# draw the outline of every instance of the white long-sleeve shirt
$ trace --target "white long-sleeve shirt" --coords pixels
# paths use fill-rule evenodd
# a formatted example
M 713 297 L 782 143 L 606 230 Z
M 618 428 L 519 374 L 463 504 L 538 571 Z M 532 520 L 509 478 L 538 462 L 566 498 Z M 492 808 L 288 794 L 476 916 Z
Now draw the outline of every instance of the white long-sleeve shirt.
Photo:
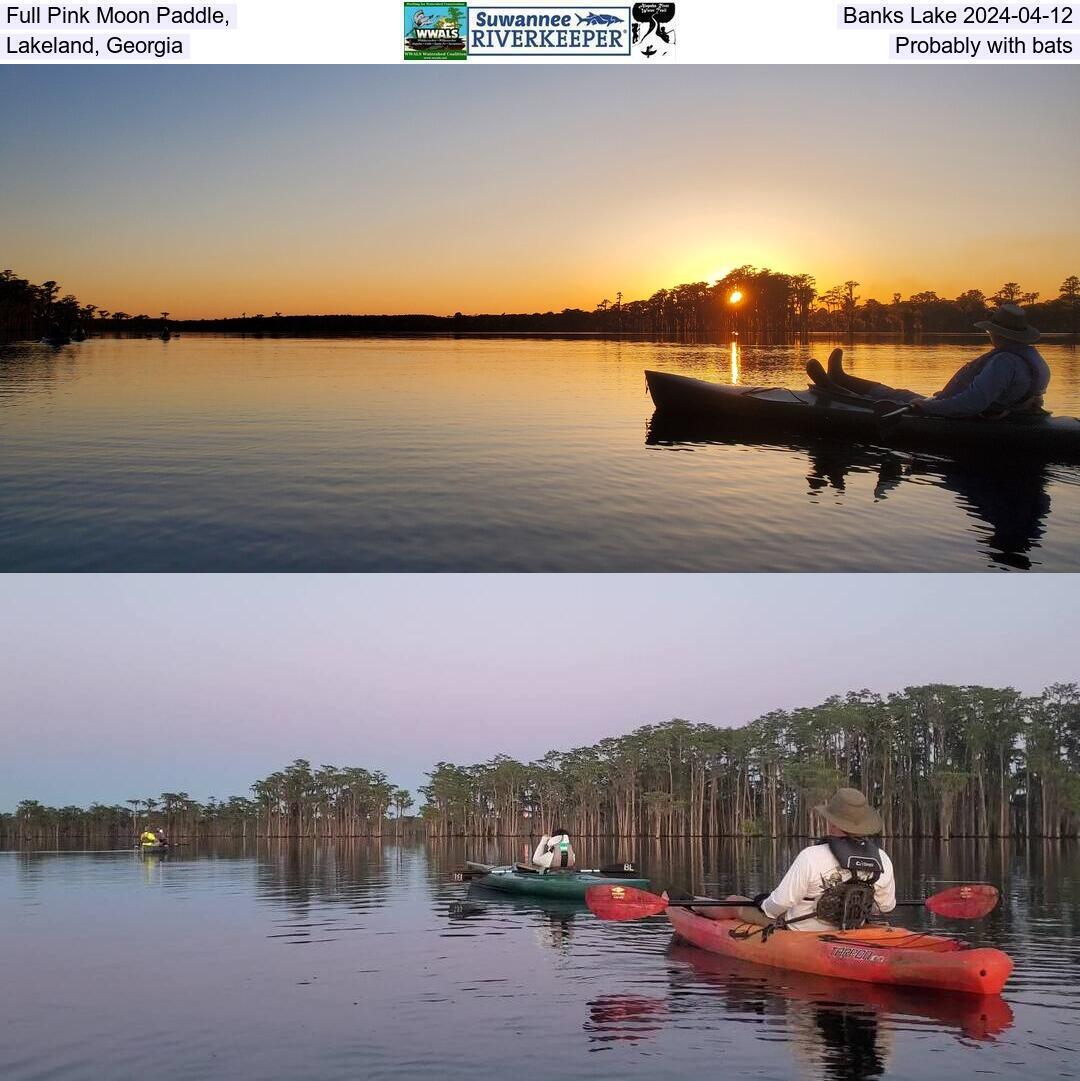
M 560 855 L 561 847 L 564 841 L 569 857 L 568 866 L 573 866 L 575 861 L 573 850 L 570 844 L 569 837 L 565 834 L 549 836 L 543 834 L 532 858 L 532 863 L 536 866 L 549 870 L 553 865 L 561 865 Z
M 815 844 L 801 850 L 780 883 L 761 905 L 762 910 L 771 920 L 783 916 L 788 920 L 815 912 L 817 900 L 829 885 L 851 879 L 851 872 L 842 868 L 827 844 Z M 884 870 L 874 885 L 875 904 L 883 914 L 896 908 L 895 881 L 892 863 L 884 851 L 878 850 Z M 815 917 L 791 925 L 793 930 L 821 931 L 834 929 L 832 925 Z

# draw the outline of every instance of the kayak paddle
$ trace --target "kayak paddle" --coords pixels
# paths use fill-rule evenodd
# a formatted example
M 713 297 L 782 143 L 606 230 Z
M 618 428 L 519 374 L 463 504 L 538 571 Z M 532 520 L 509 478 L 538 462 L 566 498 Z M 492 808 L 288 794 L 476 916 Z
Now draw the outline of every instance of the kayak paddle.
M 602 865 L 597 868 L 576 868 L 566 871 L 559 869 L 553 870 L 514 864 L 515 871 L 520 874 L 551 875 L 571 874 L 584 875 L 596 875 L 616 877 L 638 877 L 639 872 L 635 864 L 628 862 Z M 452 882 L 464 882 L 490 875 L 494 871 L 506 869 L 495 866 L 470 866 L 464 869 L 452 872 Z
M 898 405 L 894 402 L 879 401 L 875 403 L 874 410 L 877 422 L 882 429 L 887 429 L 899 424 L 903 417 L 913 412 L 911 404 Z
M 593 886 L 586 891 L 586 904 L 595 915 L 604 920 L 631 920 L 662 914 L 668 907 L 740 907 L 752 905 L 752 901 L 704 900 L 670 900 L 667 895 L 659 896 L 637 888 L 617 886 Z M 966 884 L 947 889 L 922 900 L 898 901 L 897 906 L 924 905 L 933 914 L 956 919 L 976 919 L 985 916 L 996 906 L 999 896 L 998 890 L 990 884 Z

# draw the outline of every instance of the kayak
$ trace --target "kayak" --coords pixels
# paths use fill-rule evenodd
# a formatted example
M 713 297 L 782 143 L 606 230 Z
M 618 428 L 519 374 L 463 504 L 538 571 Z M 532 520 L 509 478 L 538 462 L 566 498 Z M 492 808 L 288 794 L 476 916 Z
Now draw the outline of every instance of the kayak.
M 648 879 L 605 875 L 595 871 L 550 871 L 544 872 L 523 870 L 514 866 L 498 866 L 467 862 L 466 866 L 470 871 L 483 873 L 473 880 L 474 884 L 489 889 L 515 894 L 584 902 L 586 890 L 594 886 L 621 886 L 647 890 L 649 884 Z
M 757 966 L 702 950 L 686 944 L 676 937 L 667 951 L 668 958 L 689 968 L 697 978 L 714 987 L 718 995 L 736 1007 L 751 1005 L 759 1009 L 763 995 L 790 1004 L 797 1015 L 813 1017 L 821 1011 L 885 1021 L 911 1018 L 932 1021 L 939 1028 L 956 1031 L 970 1040 L 991 1041 L 1010 1029 L 1014 1022 L 1013 1010 L 1000 995 L 981 995 L 934 993 L 919 988 L 838 980 L 806 973 Z
M 169 851 L 170 847 L 168 844 L 143 844 L 138 846 L 142 854 L 157 853 L 164 853 Z
M 473 872 L 481 872 L 480 876 L 473 879 L 473 883 L 484 888 L 508 893 L 584 902 L 586 890 L 594 886 L 621 886 L 647 890 L 649 884 L 647 879 L 635 877 L 619 877 L 606 875 L 593 871 L 527 871 L 514 866 L 495 866 L 466 861 L 466 867 Z
M 917 449 L 970 450 L 988 451 L 998 449 L 1080 458 L 1080 418 L 1047 416 L 1015 416 L 992 420 L 976 418 L 945 418 L 907 415 L 887 427 L 881 424 L 870 402 L 863 399 L 831 394 L 811 386 L 805 391 L 719 384 L 684 376 L 647 370 L 644 375 L 658 414 L 701 417 L 730 426 L 741 425 L 748 436 L 766 437 L 771 431 L 830 436 Z
M 671 907 L 666 912 L 676 933 L 688 943 L 710 952 L 771 967 L 841 979 L 985 995 L 999 994 L 1013 969 L 1012 958 L 997 949 L 968 947 L 956 940 L 886 925 L 865 927 L 857 930 L 819 932 L 778 929 L 765 938 L 761 929 L 732 919 L 710 919 L 683 908 Z

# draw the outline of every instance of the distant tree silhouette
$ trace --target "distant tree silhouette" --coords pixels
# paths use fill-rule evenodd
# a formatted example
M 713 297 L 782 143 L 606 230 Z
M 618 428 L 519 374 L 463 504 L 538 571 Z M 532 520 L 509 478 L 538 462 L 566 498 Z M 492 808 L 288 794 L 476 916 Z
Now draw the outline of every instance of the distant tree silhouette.
M 696 281 L 659 289 L 646 299 L 626 300 L 621 289 L 599 301 L 591 311 L 577 308 L 527 313 L 428 315 L 286 315 L 276 310 L 270 322 L 264 314 L 207 320 L 182 320 L 175 325 L 197 330 L 244 331 L 254 324 L 260 334 L 390 334 L 404 332 L 623 334 L 662 337 L 741 335 L 746 340 L 788 341 L 814 332 L 852 335 L 859 333 L 917 335 L 966 333 L 998 303 L 1024 304 L 1033 323 L 1046 333 L 1080 333 L 1080 277 L 1072 275 L 1063 280 L 1056 298 L 1040 301 L 1040 294 L 1010 280 L 989 296 L 974 287 L 949 300 L 933 290 L 918 291 L 905 299 L 897 292 L 886 302 L 857 295 L 858 282 L 853 278 L 820 292 L 813 276 L 743 265 L 715 281 Z M 0 272 L 0 341 L 34 338 L 51 331 L 69 332 L 93 321 L 95 327 L 121 330 L 128 321 L 144 326 L 150 316 L 83 305 L 71 294 L 62 297 L 56 280 L 35 285 L 7 270 Z

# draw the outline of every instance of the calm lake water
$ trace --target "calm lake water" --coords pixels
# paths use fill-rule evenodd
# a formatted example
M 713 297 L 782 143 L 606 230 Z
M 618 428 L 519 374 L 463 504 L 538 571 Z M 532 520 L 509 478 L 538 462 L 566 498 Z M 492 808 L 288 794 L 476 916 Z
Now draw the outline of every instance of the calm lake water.
M 177 340 L 97 339 L 55 350 L 34 344 L 0 351 L 0 570 L 598 571 L 895 570 L 1080 569 L 1080 470 L 1020 462 L 1005 470 L 868 447 L 803 447 L 689 442 L 650 428 L 652 410 L 642 375 L 647 367 L 751 384 L 805 386 L 805 347 L 767 348 L 547 339 L 455 339 L 282 340 L 184 336 Z M 854 372 L 930 393 L 983 345 L 856 344 L 847 351 Z M 1044 351 L 1055 372 L 1047 404 L 1056 412 L 1080 415 L 1080 355 L 1075 346 L 1049 344 Z
M 1075 845 L 1012 847 L 954 840 L 948 847 L 889 846 L 905 893 L 932 892 L 955 880 L 986 879 L 1002 887 L 1004 904 L 984 922 L 949 925 L 963 938 L 1011 952 L 1017 968 L 1002 997 L 961 999 L 809 979 L 721 960 L 674 942 L 666 919 L 603 924 L 582 907 L 503 900 L 450 881 L 464 857 L 508 858 L 519 850 L 360 843 L 335 847 L 280 845 L 143 858 L 133 852 L 0 854 L 0 1075 L 7 1081 L 109 1081 L 229 1078 L 233 1081 L 331 1081 L 335 1079 L 494 1078 L 524 1069 L 547 1078 L 678 1078 L 715 1076 L 766 1079 L 999 1077 L 1052 1078 L 1075 1076 L 1080 1043 L 1080 879 Z M 704 850 L 696 844 L 645 848 L 636 857 L 655 883 L 716 891 L 768 887 L 793 849 L 756 842 Z M 579 848 L 586 861 L 625 855 L 604 842 Z M 928 926 L 930 918 L 910 910 L 909 924 Z

